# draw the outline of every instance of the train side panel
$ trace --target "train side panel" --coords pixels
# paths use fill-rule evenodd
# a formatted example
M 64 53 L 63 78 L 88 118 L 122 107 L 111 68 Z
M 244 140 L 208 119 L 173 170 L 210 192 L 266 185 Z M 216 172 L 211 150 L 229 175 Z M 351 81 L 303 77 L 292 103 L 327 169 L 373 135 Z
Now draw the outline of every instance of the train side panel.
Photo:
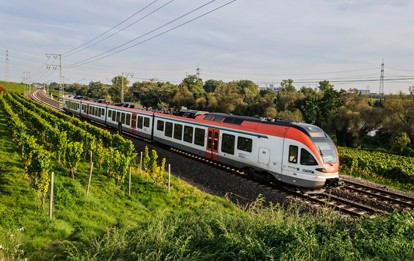
M 169 117 L 167 116 L 169 115 L 155 114 L 154 121 L 153 140 L 160 143 L 195 154 L 196 155 L 204 157 L 205 155 L 207 143 L 206 140 L 208 128 L 205 126 L 186 120 L 181 120 Z

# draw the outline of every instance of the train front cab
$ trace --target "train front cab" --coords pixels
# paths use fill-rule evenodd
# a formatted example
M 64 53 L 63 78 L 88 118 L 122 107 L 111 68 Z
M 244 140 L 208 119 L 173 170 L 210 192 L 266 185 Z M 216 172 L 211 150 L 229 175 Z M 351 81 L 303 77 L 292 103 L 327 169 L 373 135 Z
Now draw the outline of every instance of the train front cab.
M 338 174 L 339 164 L 338 155 L 335 146 L 332 141 L 323 131 L 318 129 L 325 135 L 313 134 L 318 137 L 311 137 L 299 130 L 294 128 L 290 128 L 284 141 L 282 169 L 282 181 L 299 187 L 316 189 L 331 186 L 339 186 L 340 182 Z

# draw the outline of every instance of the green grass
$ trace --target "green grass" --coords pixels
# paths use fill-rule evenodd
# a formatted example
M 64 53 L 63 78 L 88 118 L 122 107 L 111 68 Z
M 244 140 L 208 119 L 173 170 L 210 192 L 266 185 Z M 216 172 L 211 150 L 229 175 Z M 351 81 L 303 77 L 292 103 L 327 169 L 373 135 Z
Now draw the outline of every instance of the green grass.
M 8 91 L 13 91 L 21 93 L 25 93 L 29 89 L 27 85 L 26 84 L 11 82 L 0 81 L 0 86 L 2 86 Z
M 89 196 L 86 196 L 89 168 L 89 164 L 81 164 L 77 174 L 77 179 L 73 180 L 69 177 L 69 172 L 56 163 L 55 168 L 55 186 L 54 217 L 52 221 L 49 220 L 48 209 L 42 209 L 40 198 L 31 188 L 28 178 L 23 169 L 21 158 L 15 145 L 12 141 L 4 119 L 0 113 L 0 217 L 0 227 L 1 231 L 0 244 L 4 246 L 5 242 L 11 242 L 7 235 L 15 235 L 15 246 L 24 247 L 25 252 L 31 258 L 47 260 L 56 254 L 54 250 L 63 247 L 59 242 L 83 240 L 93 236 L 100 236 L 108 230 L 113 229 L 128 229 L 148 220 L 155 218 L 158 212 L 169 213 L 178 213 L 198 208 L 201 204 L 212 205 L 217 209 L 236 210 L 229 203 L 222 199 L 205 194 L 177 179 L 173 179 L 173 186 L 171 194 L 159 186 L 154 186 L 152 181 L 146 176 L 142 177 L 134 176 L 132 189 L 134 193 L 129 197 L 126 185 L 117 185 L 114 181 L 101 174 L 94 174 Z M 2 250 L 0 254 L 0 260 L 6 251 Z
M 56 162 L 54 166 L 55 182 L 54 217 L 50 221 L 48 210 L 41 208 L 40 195 L 34 192 L 24 171 L 19 152 L 11 138 L 3 113 L 0 108 L 0 246 L 0 260 L 21 260 L 25 258 L 32 260 L 239 260 L 414 260 L 414 213 L 397 212 L 387 216 L 349 220 L 334 212 L 327 212 L 315 214 L 304 212 L 300 205 L 293 205 L 288 209 L 277 206 L 265 207 L 261 198 L 247 211 L 241 211 L 223 199 L 206 194 L 176 178 L 172 178 L 172 190 L 169 194 L 163 186 L 155 185 L 147 174 L 133 172 L 133 194 L 128 196 L 126 184 L 120 185 L 95 170 L 90 195 L 86 196 L 89 168 L 87 163 L 80 164 L 75 180 L 69 177 L 69 171 Z

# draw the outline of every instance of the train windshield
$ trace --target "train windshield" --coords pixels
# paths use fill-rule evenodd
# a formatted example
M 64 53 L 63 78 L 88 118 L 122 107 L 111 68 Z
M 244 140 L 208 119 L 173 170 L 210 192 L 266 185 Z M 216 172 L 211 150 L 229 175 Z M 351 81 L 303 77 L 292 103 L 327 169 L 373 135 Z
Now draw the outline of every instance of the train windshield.
M 319 138 L 316 142 L 315 140 L 314 143 L 320 154 L 325 164 L 333 164 L 338 162 L 338 156 L 335 147 L 334 143 L 330 139 L 326 139 L 320 140 Z

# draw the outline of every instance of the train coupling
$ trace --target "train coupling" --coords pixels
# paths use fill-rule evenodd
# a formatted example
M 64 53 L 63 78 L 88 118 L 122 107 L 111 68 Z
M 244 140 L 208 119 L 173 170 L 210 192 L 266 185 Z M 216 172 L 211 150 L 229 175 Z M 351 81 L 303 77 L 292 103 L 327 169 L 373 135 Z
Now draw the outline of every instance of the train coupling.
M 327 179 L 325 183 L 325 188 L 330 187 L 343 187 L 344 185 L 344 181 L 343 183 L 342 179 L 338 178 L 334 178 L 332 179 Z

